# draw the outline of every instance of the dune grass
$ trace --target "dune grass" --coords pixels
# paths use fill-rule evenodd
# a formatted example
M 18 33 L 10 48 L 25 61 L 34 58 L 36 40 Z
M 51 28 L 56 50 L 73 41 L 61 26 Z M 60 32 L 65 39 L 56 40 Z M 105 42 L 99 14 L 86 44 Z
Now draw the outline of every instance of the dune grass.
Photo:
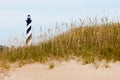
M 10 50 L 6 50 L 1 53 L 0 54 L 0 60 L 3 62 L 7 62 L 11 63 L 18 62 L 20 65 L 21 66 L 27 63 L 38 62 L 44 63 L 50 60 L 68 60 L 74 58 L 80 59 L 81 60 L 85 63 L 95 63 L 95 61 L 97 61 L 106 60 L 107 62 L 112 61 L 120 61 L 120 24 L 118 23 L 109 23 L 105 24 L 98 25 L 79 27 L 75 28 L 74 26 L 68 31 L 49 40 L 38 44 L 39 45 L 33 45 L 29 46 L 19 47 L 13 50 L 9 49 Z

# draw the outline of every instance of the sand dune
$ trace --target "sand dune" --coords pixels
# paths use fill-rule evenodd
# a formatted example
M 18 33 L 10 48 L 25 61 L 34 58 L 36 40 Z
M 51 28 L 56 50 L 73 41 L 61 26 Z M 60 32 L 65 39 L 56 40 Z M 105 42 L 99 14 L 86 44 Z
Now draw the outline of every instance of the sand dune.
M 100 66 L 97 70 L 92 64 L 82 65 L 82 64 L 75 61 L 70 61 L 68 62 L 64 62 L 56 64 L 55 62 L 55 67 L 53 69 L 49 69 L 49 65 L 47 65 L 36 63 L 32 64 L 28 64 L 20 68 L 15 68 L 15 70 L 10 70 L 9 75 L 10 73 L 9 79 L 5 79 L 8 80 L 120 80 L 120 64 L 119 62 L 115 63 L 110 63 L 109 66 L 111 67 L 107 68 Z

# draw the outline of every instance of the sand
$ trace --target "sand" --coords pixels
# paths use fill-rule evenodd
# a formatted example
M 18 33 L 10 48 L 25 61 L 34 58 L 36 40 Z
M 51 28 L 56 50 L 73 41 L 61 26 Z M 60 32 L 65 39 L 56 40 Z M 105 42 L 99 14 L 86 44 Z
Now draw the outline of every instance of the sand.
M 107 68 L 103 67 L 103 65 L 96 69 L 94 65 L 93 64 L 89 64 L 83 65 L 82 63 L 74 61 L 75 60 L 72 60 L 68 62 L 56 63 L 55 62 L 55 67 L 53 69 L 49 69 L 49 65 L 47 64 L 33 63 L 35 64 L 28 64 L 20 68 L 15 68 L 10 70 L 8 75 L 9 76 L 3 79 L 0 80 L 120 80 L 120 62 L 113 63 L 109 63 L 109 67 Z

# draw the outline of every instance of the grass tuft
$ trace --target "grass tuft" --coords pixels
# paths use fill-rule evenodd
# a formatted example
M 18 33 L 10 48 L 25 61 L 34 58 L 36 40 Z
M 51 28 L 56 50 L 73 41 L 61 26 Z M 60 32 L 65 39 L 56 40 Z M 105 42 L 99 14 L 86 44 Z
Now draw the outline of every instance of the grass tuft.
M 49 64 L 49 69 L 53 69 L 55 66 L 56 65 L 52 62 L 50 63 Z

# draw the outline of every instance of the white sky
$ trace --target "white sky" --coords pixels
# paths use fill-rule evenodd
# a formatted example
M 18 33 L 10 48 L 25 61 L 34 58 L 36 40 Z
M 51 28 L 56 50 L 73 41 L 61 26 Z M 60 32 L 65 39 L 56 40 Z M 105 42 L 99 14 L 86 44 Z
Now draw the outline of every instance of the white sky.
M 52 28 L 54 27 L 56 22 L 60 23 L 59 22 L 61 21 L 70 22 L 71 19 L 76 19 L 88 17 L 96 17 L 94 16 L 100 17 L 104 15 L 104 16 L 112 18 L 116 18 L 116 17 L 120 18 L 120 0 L 0 0 L 0 44 L 7 45 L 14 45 L 13 43 L 9 44 L 9 40 L 11 40 L 16 37 L 20 40 L 24 39 L 25 37 L 22 36 L 23 33 L 25 35 L 26 26 L 26 22 L 25 22 L 27 14 L 31 14 L 31 17 L 33 21 L 32 24 L 34 31 L 34 35 L 39 35 L 40 33 L 39 28 L 40 30 L 40 26 L 44 29 Z M 102 12 L 105 11 L 105 13 Z

